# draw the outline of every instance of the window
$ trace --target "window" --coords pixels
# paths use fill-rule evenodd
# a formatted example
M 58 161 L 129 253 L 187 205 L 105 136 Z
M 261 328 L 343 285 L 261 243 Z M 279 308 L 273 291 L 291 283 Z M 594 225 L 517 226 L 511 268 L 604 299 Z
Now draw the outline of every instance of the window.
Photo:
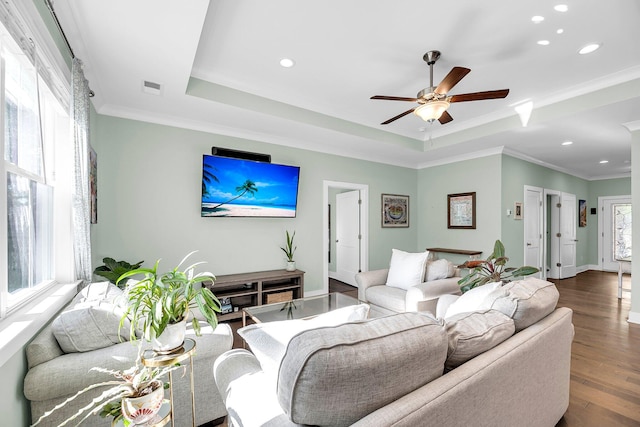
M 4 25 L 0 24 L 0 94 L 3 129 L 0 144 L 3 160 L 0 166 L 0 206 L 0 227 L 3 231 L 0 235 L 0 256 L 6 259 L 0 265 L 0 315 L 4 316 L 55 282 L 56 273 L 56 255 L 61 246 L 54 232 L 57 217 L 69 216 L 68 210 L 60 201 L 65 200 L 70 188 L 63 176 L 70 173 L 69 168 L 57 177 L 60 163 L 56 161 L 56 152 L 64 149 L 65 144 L 70 145 L 69 118 L 66 109 L 50 89 L 35 65 L 31 55 L 21 49 Z
M 632 214 L 631 204 L 612 204 L 613 214 L 613 258 L 615 260 L 630 258 L 632 254 L 632 248 L 631 244 L 632 238 L 631 234 L 632 230 Z

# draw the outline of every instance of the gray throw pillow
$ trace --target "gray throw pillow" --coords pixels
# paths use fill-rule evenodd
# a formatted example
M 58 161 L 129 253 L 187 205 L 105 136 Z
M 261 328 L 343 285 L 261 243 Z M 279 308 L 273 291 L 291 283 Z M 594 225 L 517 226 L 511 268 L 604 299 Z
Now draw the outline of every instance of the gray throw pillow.
M 483 311 L 468 312 L 455 315 L 445 320 L 445 324 L 448 340 L 448 348 L 447 359 L 445 363 L 445 369 L 450 370 L 455 368 L 478 355 L 487 351 L 504 341 L 514 334 L 515 328 L 514 320 L 497 310 L 485 310 Z
M 527 279 L 510 282 L 492 292 L 492 293 L 486 296 L 481 305 L 480 309 L 495 309 L 514 319 L 516 331 L 517 332 L 535 323 L 550 314 L 556 307 L 559 297 L 559 293 L 555 285 L 550 282 L 535 278 L 529 278 Z

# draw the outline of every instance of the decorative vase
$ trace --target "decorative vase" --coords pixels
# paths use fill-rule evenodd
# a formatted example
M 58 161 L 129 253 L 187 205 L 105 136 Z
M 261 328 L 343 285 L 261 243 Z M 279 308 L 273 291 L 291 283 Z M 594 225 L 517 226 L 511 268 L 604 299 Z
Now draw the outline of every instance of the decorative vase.
M 186 317 L 178 323 L 168 324 L 164 330 L 159 336 L 152 339 L 152 349 L 159 353 L 168 353 L 182 346 L 183 345 L 186 332 L 186 325 L 187 319 Z
M 287 264 L 286 271 L 295 271 L 296 269 L 295 261 L 288 261 Z
M 133 424 L 136 425 L 145 423 L 153 418 L 159 411 L 162 405 L 164 397 L 164 389 L 162 381 L 158 380 L 154 380 L 150 385 L 154 390 L 148 394 L 138 397 L 126 397 L 122 398 L 121 407 L 122 416 Z

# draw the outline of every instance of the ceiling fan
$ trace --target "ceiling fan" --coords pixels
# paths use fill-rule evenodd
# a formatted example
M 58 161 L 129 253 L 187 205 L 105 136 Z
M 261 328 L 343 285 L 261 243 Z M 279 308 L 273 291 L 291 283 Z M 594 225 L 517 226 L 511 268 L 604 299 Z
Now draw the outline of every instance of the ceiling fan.
M 453 67 L 436 88 L 433 84 L 433 66 L 440 57 L 441 53 L 435 50 L 424 53 L 423 60 L 429 65 L 430 73 L 430 87 L 422 90 L 417 94 L 415 98 L 377 95 L 371 97 L 370 99 L 417 102 L 419 105 L 404 112 L 381 123 L 383 125 L 388 124 L 412 112 L 426 121 L 431 121 L 438 120 L 442 125 L 453 120 L 452 116 L 446 111 L 450 103 L 502 98 L 505 98 L 509 94 L 509 89 L 496 90 L 454 95 L 448 95 L 448 92 L 472 70 L 462 67 Z

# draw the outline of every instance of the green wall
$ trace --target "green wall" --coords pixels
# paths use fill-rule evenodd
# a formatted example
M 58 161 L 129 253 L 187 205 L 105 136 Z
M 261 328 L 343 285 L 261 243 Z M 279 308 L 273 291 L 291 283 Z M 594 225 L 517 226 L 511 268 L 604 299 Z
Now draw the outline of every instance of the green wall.
M 308 292 L 322 290 L 322 266 L 327 254 L 322 252 L 322 240 L 325 236 L 321 217 L 326 208 L 322 202 L 323 180 L 369 185 L 369 238 L 370 246 L 369 265 L 371 269 L 387 267 L 392 247 L 411 251 L 416 248 L 418 223 L 414 221 L 408 229 L 381 229 L 380 224 L 380 193 L 406 194 L 416 201 L 416 170 L 207 133 L 101 115 L 96 115 L 92 123 L 92 144 L 98 155 L 98 223 L 91 228 L 94 268 L 107 256 L 132 261 L 144 260 L 147 266 L 162 257 L 161 268 L 171 269 L 189 251 L 198 250 L 192 261 L 207 261 L 206 269 L 217 275 L 285 268 L 285 259 L 280 248 L 285 242 L 285 230 L 296 231 L 296 265 L 306 272 L 304 289 Z M 200 211 L 202 154 L 210 153 L 212 145 L 271 154 L 273 162 L 301 166 L 301 177 L 298 201 L 299 209 L 296 218 L 201 218 Z M 415 219 L 418 209 L 412 204 L 409 214 Z
M 501 155 L 495 155 L 426 168 L 418 171 L 418 199 L 415 204 L 419 206 L 417 220 L 419 224 L 418 231 L 418 250 L 423 250 L 428 247 L 440 247 L 483 251 L 482 257 L 488 256 L 492 251 L 495 240 L 501 237 L 500 211 L 501 207 Z M 476 192 L 476 229 L 447 229 L 447 194 Z M 438 254 L 442 258 L 446 258 L 460 263 L 469 257 L 446 254 Z

